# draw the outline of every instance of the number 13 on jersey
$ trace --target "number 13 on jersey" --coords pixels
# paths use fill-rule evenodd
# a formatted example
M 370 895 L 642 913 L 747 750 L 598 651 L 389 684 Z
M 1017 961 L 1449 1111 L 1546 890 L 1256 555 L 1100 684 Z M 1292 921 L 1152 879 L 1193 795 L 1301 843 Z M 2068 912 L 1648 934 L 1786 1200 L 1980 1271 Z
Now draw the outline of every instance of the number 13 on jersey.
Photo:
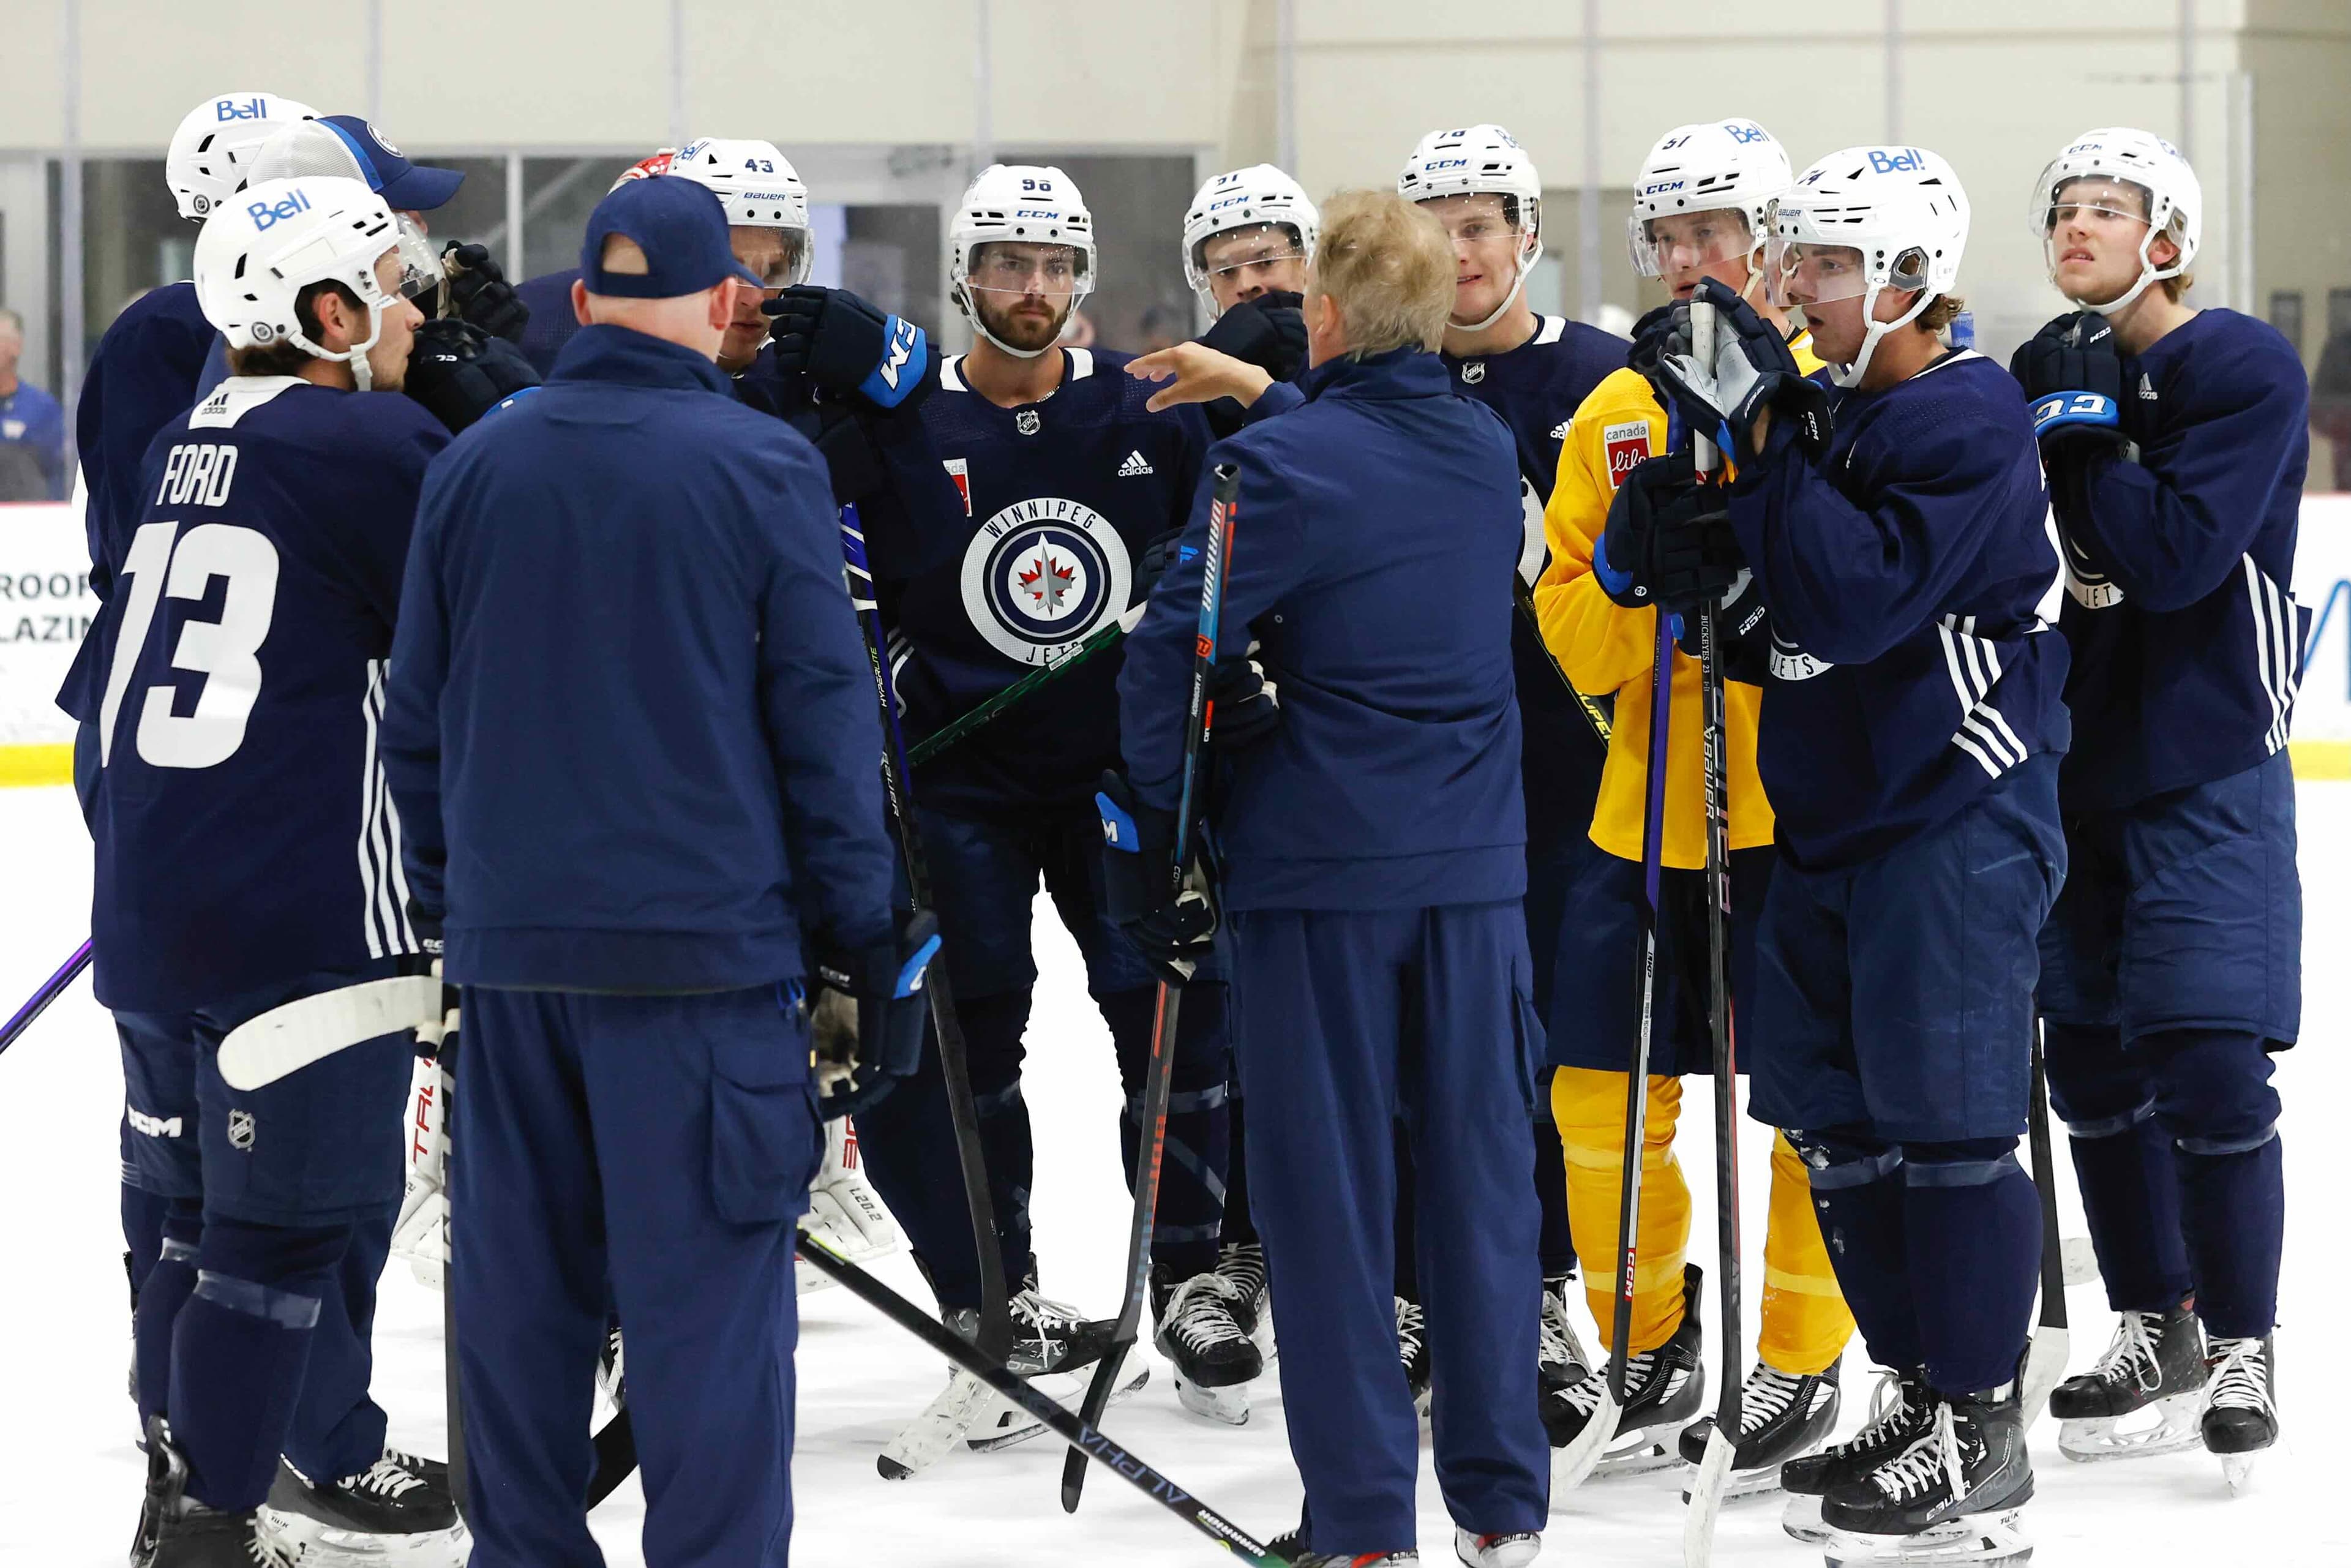
M 271 627 L 280 559 L 269 538 L 254 529 L 220 523 L 202 523 L 182 535 L 177 521 L 157 521 L 140 526 L 120 575 L 128 594 L 103 697 L 99 724 L 100 767 L 110 762 L 120 709 L 152 627 L 161 599 L 202 600 L 214 576 L 226 580 L 219 620 L 183 622 L 168 666 L 204 676 L 191 713 L 174 712 L 179 688 L 168 680 L 150 683 L 138 713 L 135 744 L 140 758 L 158 768 L 204 768 L 226 761 L 240 747 L 263 680 L 257 653 Z

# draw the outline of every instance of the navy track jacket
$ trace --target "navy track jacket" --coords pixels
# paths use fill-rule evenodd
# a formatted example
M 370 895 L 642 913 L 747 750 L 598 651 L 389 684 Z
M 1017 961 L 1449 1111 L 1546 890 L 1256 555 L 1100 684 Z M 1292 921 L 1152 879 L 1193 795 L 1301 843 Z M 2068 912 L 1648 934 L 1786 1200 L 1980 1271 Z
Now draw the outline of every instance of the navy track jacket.
M 1523 542 L 1519 466 L 1510 431 L 1488 409 L 1455 394 L 1437 354 L 1404 349 L 1358 361 L 1332 360 L 1301 377 L 1303 402 L 1211 447 L 1205 466 L 1238 463 L 1242 482 L 1220 620 L 1219 655 L 1239 655 L 1252 641 L 1282 703 L 1280 730 L 1229 763 L 1229 786 L 1216 821 L 1228 907 L 1373 910 L 1513 900 L 1524 895 L 1525 828 L 1512 660 L 1512 579 Z M 1119 683 L 1123 754 L 1139 799 L 1172 810 L 1177 794 L 1212 479 L 1204 476 L 1178 559 L 1163 575 L 1128 645 Z
M 777 420 L 737 402 L 726 376 L 693 351 L 615 326 L 587 326 L 566 345 L 546 386 L 486 417 L 455 442 L 428 475 L 407 571 L 382 735 L 385 761 L 407 833 L 410 884 L 428 913 L 445 913 L 446 969 L 453 981 L 499 988 L 649 993 L 733 989 L 800 976 L 804 934 L 859 946 L 888 936 L 892 865 L 877 766 L 882 745 L 872 678 L 843 585 L 840 538 L 823 464 L 807 442 Z

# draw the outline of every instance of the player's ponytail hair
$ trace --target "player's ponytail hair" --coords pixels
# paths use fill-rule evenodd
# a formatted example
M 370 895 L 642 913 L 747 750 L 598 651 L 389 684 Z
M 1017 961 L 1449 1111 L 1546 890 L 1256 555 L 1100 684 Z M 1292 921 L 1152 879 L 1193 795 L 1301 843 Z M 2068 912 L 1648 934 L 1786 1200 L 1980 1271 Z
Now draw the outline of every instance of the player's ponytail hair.
M 1341 193 L 1323 206 L 1322 233 L 1309 277 L 1308 293 L 1328 295 L 1338 306 L 1344 327 L 1348 357 L 1359 360 L 1408 346 L 1434 351 L 1439 345 L 1454 303 L 1456 264 L 1451 243 L 1436 216 L 1391 191 L 1353 190 Z
M 1917 318 L 1916 326 L 1928 332 L 1940 332 L 1966 310 L 1966 300 L 1958 295 L 1944 295 L 1936 298 Z

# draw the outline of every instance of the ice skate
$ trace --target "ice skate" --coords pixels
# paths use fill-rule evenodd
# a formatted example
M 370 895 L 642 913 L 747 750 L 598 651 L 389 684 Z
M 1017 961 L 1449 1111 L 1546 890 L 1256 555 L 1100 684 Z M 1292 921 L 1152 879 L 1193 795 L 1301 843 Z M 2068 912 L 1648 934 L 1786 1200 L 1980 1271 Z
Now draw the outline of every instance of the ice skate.
M 1399 1356 L 1416 1411 L 1425 1418 L 1428 1412 L 1431 1385 L 1430 1357 L 1426 1337 L 1425 1317 L 1422 1306 L 1399 1296 L 1395 1301 Z
M 1541 1553 L 1541 1535 L 1532 1531 L 1482 1535 L 1456 1528 L 1455 1547 L 1458 1559 L 1468 1568 L 1523 1568 Z
M 1187 1410 L 1232 1426 L 1246 1424 L 1249 1411 L 1247 1385 L 1263 1372 L 1262 1355 L 1239 1322 L 1237 1310 L 1244 1287 L 1221 1273 L 1210 1270 L 1176 1283 L 1155 1266 L 1152 1286 L 1156 1349 L 1175 1365 L 1178 1400 Z
M 2033 1477 L 2025 1442 L 2019 1387 L 2013 1382 L 1991 1394 L 1936 1398 L 1930 1426 L 1904 1448 L 1865 1474 L 1836 1485 L 1821 1502 L 1828 1568 L 1871 1564 L 2019 1564 L 2032 1556 L 2032 1545 L 2017 1530 L 2017 1513 L 2033 1494 Z
M 1691 1264 L 1685 1270 L 1685 1309 L 1682 1322 L 1664 1345 L 1628 1356 L 1625 1375 L 1625 1399 L 1611 1444 L 1590 1473 L 1595 1478 L 1638 1473 L 1680 1463 L 1675 1434 L 1701 1412 L 1705 1403 L 1701 1322 L 1698 1308 L 1703 1270 Z M 1567 1448 L 1584 1430 L 1606 1394 L 1606 1355 L 1580 1380 L 1563 1390 L 1541 1394 L 1541 1412 L 1552 1448 Z
M 1850 1437 L 1812 1454 L 1790 1458 L 1782 1467 L 1781 1486 L 1790 1495 L 1782 1517 L 1783 1531 L 1797 1541 L 1818 1543 L 1828 1535 L 1821 1517 L 1822 1499 L 1838 1486 L 1870 1472 L 1902 1451 L 1929 1428 L 1934 1418 L 1933 1396 L 1925 1381 L 1923 1367 L 1899 1372 L 1881 1369 L 1868 1423 Z
M 1081 1320 L 1075 1308 L 1045 1298 L 1031 1285 L 1012 1297 L 1007 1304 L 1014 1334 L 1006 1364 L 1008 1370 L 1023 1377 L 1073 1370 L 1097 1361 L 1111 1343 L 1116 1326 L 1113 1320 Z M 978 1314 L 976 1308 L 960 1308 L 946 1314 L 947 1326 L 968 1341 L 977 1338 Z
M 2211 1342 L 2211 1373 L 2199 1420 L 2201 1439 L 2207 1450 L 2221 1458 L 2224 1477 L 2232 1495 L 2241 1494 L 2248 1485 L 2259 1453 L 2275 1444 L 2279 1428 L 2274 1396 L 2274 1362 L 2273 1339 L 2217 1339 Z
M 1544 1280 L 1539 1333 L 1539 1387 L 1547 1392 L 1559 1392 L 1582 1380 L 1591 1369 L 1591 1359 L 1578 1333 L 1570 1312 L 1570 1294 L 1576 1283 L 1573 1273 Z
M 2197 1422 L 2208 1377 L 2200 1326 L 2190 1310 L 2177 1308 L 2158 1313 L 2125 1311 L 2120 1315 L 2113 1342 L 2092 1371 L 2062 1382 L 2050 1395 L 2049 1413 L 2060 1419 L 2059 1451 L 2071 1461 L 2088 1462 L 2152 1456 L 2192 1448 L 2199 1439 Z
M 1270 1364 L 1277 1354 L 1270 1299 L 1266 1262 L 1262 1244 L 1255 1242 L 1226 1242 L 1220 1247 L 1216 1273 L 1230 1281 L 1237 1290 L 1232 1304 L 1234 1319 L 1259 1349 L 1262 1364 Z
M 1788 1375 L 1758 1361 L 1742 1385 L 1739 1437 L 1733 1450 L 1732 1469 L 1723 1493 L 1726 1501 L 1780 1490 L 1780 1469 L 1789 1460 L 1815 1452 L 1834 1430 L 1840 1407 L 1839 1364 L 1818 1375 Z M 1681 1457 L 1692 1465 L 1700 1464 L 1716 1426 L 1711 1414 L 1684 1428 L 1679 1444 Z M 1682 1500 L 1691 1500 L 1686 1487 Z
M 1267 1543 L 1270 1553 L 1297 1568 L 1417 1568 L 1420 1559 L 1416 1550 L 1385 1553 L 1345 1555 L 1309 1552 L 1300 1543 L 1300 1531 L 1292 1531 L 1284 1533 Z
M 231 1514 L 206 1506 L 185 1493 L 190 1472 L 185 1458 L 171 1441 L 168 1428 L 160 1417 L 151 1419 L 148 1430 L 148 1479 L 141 1518 L 130 1555 L 131 1568 L 295 1568 L 298 1558 L 265 1528 L 259 1511 Z
M 444 1466 L 434 1464 L 428 1474 L 423 1461 L 390 1448 L 365 1471 L 335 1479 L 310 1480 L 282 1459 L 262 1514 L 262 1525 L 289 1558 L 306 1563 L 401 1564 L 402 1568 L 463 1564 L 470 1549 L 468 1535 L 456 1512 Z

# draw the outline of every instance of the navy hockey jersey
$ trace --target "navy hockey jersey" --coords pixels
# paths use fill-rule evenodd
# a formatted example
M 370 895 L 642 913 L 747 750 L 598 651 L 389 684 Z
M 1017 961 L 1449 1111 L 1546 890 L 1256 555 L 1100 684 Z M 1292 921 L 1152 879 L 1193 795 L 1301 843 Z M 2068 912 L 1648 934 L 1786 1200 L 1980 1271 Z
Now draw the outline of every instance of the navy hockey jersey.
M 356 968 L 374 957 L 416 950 L 405 913 L 399 831 L 376 753 L 376 734 L 406 551 L 424 470 L 450 436 L 434 417 L 407 397 L 339 392 L 294 378 L 235 378 L 157 434 L 144 465 L 139 528 L 106 564 L 116 584 L 120 630 L 104 673 L 99 717 L 101 759 L 91 824 L 97 850 L 93 929 L 98 999 L 114 1009 L 185 1010 L 316 970 Z
M 1779 431 L 1763 460 L 1740 470 L 1730 489 L 1730 519 L 1771 612 L 1773 643 L 1759 724 L 1758 768 L 1777 814 L 1780 845 L 1800 864 L 1813 870 L 1865 861 L 1943 821 L 2028 756 L 2065 749 L 2070 728 L 2061 695 L 2068 656 L 2063 638 L 2050 634 L 2062 596 L 2057 552 L 2029 413 L 2013 377 L 1973 350 L 1958 350 L 1886 391 L 1843 392 L 1829 448 L 1815 466 Z
M 92 561 L 91 589 L 103 606 L 112 596 L 107 562 L 121 558 L 141 512 L 141 472 L 148 449 L 158 432 L 197 402 L 197 381 L 217 334 L 202 311 L 192 282 L 178 282 L 151 290 L 123 308 L 102 337 L 85 377 L 76 410 L 77 444 L 87 499 L 84 525 Z M 102 607 L 99 621 L 85 638 L 57 701 L 67 713 L 87 723 L 96 716 L 109 620 Z
M 1531 340 L 1503 354 L 1460 359 L 1440 355 L 1456 391 L 1493 409 L 1511 430 L 1518 458 L 1524 535 L 1519 571 L 1531 589 L 1549 559 L 1543 517 L 1569 423 L 1577 408 L 1607 374 L 1625 364 L 1628 341 L 1562 317 L 1540 315 L 1538 329 Z M 1522 783 L 1526 797 L 1531 853 L 1540 860 L 1582 842 L 1594 809 L 1606 752 L 1581 708 L 1563 685 L 1535 627 L 1522 615 L 1513 613 L 1512 657 L 1523 727 Z
M 1042 402 L 1004 409 L 963 384 L 960 356 L 943 362 L 940 388 L 921 405 L 931 443 L 959 493 L 961 507 L 942 524 L 954 547 L 898 592 L 893 655 L 911 741 L 960 716 L 1029 673 L 1062 656 L 1144 598 L 1138 573 L 1148 544 L 1182 528 L 1190 512 L 1207 432 L 1196 407 L 1151 413 L 1143 407 L 1155 388 L 1124 374 L 1125 354 L 1069 348 L 1061 389 Z M 916 794 L 925 805 L 970 816 L 1090 800 L 1104 770 L 1119 766 L 1116 688 L 1119 650 L 1098 653 L 917 769 Z
M 2269 324 L 2225 308 L 2199 312 L 2125 364 L 2124 429 L 2140 446 L 2137 465 L 2111 456 L 2093 459 L 2085 515 L 2057 517 L 2067 554 L 2067 598 L 2060 623 L 2074 653 L 2066 695 L 2079 735 L 2061 770 L 2061 798 L 2069 811 L 2112 808 L 2246 770 L 2285 745 L 2309 618 L 2289 594 L 2308 450 L 2308 382 L 2294 348 Z
M 581 277 L 580 270 L 574 267 L 527 278 L 515 286 L 516 296 L 530 312 L 517 342 L 520 350 L 544 380 L 552 374 L 555 360 L 564 345 L 580 329 L 571 298 L 571 284 Z

